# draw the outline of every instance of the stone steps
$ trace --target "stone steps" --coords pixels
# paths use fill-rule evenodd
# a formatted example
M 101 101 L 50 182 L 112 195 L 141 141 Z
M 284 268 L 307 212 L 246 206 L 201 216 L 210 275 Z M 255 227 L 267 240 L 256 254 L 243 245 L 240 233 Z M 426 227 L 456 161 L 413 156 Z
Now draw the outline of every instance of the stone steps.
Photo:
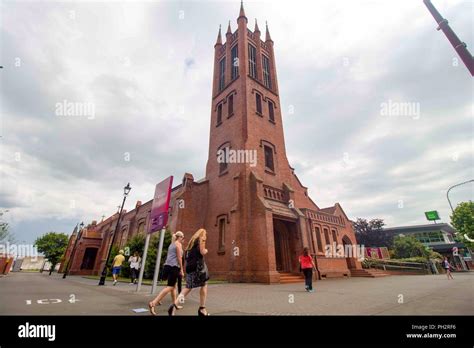
M 371 278 L 388 276 L 391 275 L 381 270 L 375 269 L 357 269 L 355 270 L 351 270 L 351 277 L 369 277 Z
M 280 284 L 297 283 L 304 283 L 304 277 L 303 275 L 286 272 L 281 272 L 280 275 Z

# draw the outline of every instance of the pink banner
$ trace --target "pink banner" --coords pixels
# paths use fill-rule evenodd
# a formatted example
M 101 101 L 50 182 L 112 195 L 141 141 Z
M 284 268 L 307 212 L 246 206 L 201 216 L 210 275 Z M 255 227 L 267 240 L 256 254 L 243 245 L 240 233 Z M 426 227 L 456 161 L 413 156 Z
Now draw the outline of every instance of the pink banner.
M 168 221 L 168 212 L 170 200 L 172 186 L 173 176 L 171 176 L 156 185 L 154 198 L 151 211 L 149 229 L 148 233 L 153 233 L 158 231 L 165 227 Z

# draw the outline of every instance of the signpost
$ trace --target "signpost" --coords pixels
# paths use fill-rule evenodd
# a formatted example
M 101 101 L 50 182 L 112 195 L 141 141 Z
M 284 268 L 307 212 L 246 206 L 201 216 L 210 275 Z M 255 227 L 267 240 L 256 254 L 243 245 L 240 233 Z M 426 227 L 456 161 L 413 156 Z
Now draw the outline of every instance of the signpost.
M 437 211 L 429 211 L 424 213 L 428 221 L 434 221 L 436 224 L 436 220 L 440 220 L 440 219 L 439 215 Z
M 165 232 L 166 232 L 165 228 L 168 221 L 168 214 L 173 178 L 173 176 L 171 176 L 156 185 L 154 197 L 148 225 L 148 229 L 145 243 L 144 250 L 137 288 L 136 292 L 140 291 L 146 262 L 147 252 L 150 240 L 152 234 L 160 230 L 161 231 L 160 240 L 157 256 L 153 280 L 151 293 L 155 293 L 160 264 L 164 240 Z

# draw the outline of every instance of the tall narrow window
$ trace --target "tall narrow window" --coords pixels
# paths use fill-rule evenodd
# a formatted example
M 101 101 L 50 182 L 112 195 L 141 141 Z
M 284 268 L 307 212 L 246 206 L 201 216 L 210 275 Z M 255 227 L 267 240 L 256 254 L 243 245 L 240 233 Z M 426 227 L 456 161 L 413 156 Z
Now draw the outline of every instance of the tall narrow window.
M 274 171 L 273 151 L 273 150 L 270 146 L 264 145 L 265 166 L 269 170 Z
M 270 67 L 270 63 L 269 58 L 264 55 L 262 56 L 263 74 L 263 78 L 264 84 L 267 88 L 271 89 L 272 88 L 271 84 Z
M 233 95 L 230 95 L 228 99 L 228 117 L 229 117 L 234 114 L 233 105 Z
M 257 113 L 262 114 L 262 102 L 261 95 L 258 93 L 256 93 L 256 109 Z
M 221 218 L 220 220 L 219 218 L 219 235 L 218 244 L 219 242 L 218 248 L 218 252 L 221 252 L 225 251 L 225 226 L 226 220 L 225 218 Z
M 220 61 L 219 65 L 220 64 L 219 82 L 219 91 L 223 90 L 225 85 L 225 69 L 226 61 L 225 57 Z
M 323 248 L 321 238 L 321 232 L 319 227 L 315 227 L 315 232 L 317 240 L 318 247 L 318 251 L 321 252 L 323 252 Z
M 143 222 L 141 222 L 138 227 L 138 234 L 144 234 L 145 227 L 145 223 Z
M 218 105 L 217 110 L 217 125 L 221 124 L 222 122 L 222 103 Z
M 220 148 L 218 151 L 218 155 L 217 157 L 219 165 L 219 173 L 222 174 L 227 171 L 228 167 L 227 159 L 228 155 L 227 156 L 229 149 L 228 147 L 223 147 L 225 148 Z
M 333 230 L 332 231 L 333 242 L 337 243 L 337 237 L 336 232 L 337 231 Z
M 250 44 L 248 45 L 249 57 L 249 73 L 251 77 L 255 78 L 257 77 L 256 64 L 256 48 Z
M 330 245 L 330 242 L 329 233 L 328 229 L 324 228 L 324 233 L 326 245 Z
M 273 102 L 269 101 L 268 101 L 269 117 L 270 121 L 274 122 L 275 121 L 274 114 L 274 106 Z
M 231 50 L 231 62 L 232 66 L 231 71 L 231 78 L 232 80 L 238 77 L 239 73 L 239 68 L 238 49 L 238 45 L 236 44 Z

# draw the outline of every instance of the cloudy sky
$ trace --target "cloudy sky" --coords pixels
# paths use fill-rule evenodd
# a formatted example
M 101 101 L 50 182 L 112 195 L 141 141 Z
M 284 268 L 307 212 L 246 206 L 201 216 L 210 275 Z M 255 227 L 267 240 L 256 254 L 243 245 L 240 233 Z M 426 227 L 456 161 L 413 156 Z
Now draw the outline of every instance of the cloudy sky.
M 78 221 L 89 222 L 114 212 L 121 201 L 122 188 L 129 180 L 133 188 L 125 207 L 130 210 L 137 200 L 147 201 L 152 197 L 155 184 L 170 174 L 180 181 L 184 172 L 191 172 L 197 180 L 204 176 L 208 147 L 213 49 L 219 24 L 225 28 L 229 19 L 235 30 L 240 1 L 78 2 L 16 2 L 3 0 L 1 4 L 1 108 L 0 209 L 8 210 L 3 218 L 10 223 L 17 240 L 29 243 L 47 231 L 71 232 Z M 245 8 L 251 30 L 256 17 L 262 29 L 267 19 L 274 40 L 288 158 L 318 206 L 325 207 L 340 202 L 349 217 L 383 218 L 389 226 L 427 223 L 423 211 L 438 210 L 443 221 L 449 221 L 449 206 L 445 197 L 448 186 L 473 178 L 473 83 L 470 75 L 443 34 L 436 30 L 436 24 L 421 0 L 315 0 L 309 1 L 245 1 Z M 464 0 L 432 0 L 473 53 L 473 2 Z M 56 105 L 65 101 L 94 105 L 94 112 L 83 116 L 60 116 Z M 453 204 L 473 198 L 473 187 L 468 185 L 451 191 Z M 414 106 L 409 112 L 383 112 L 383 105 L 407 105 Z

